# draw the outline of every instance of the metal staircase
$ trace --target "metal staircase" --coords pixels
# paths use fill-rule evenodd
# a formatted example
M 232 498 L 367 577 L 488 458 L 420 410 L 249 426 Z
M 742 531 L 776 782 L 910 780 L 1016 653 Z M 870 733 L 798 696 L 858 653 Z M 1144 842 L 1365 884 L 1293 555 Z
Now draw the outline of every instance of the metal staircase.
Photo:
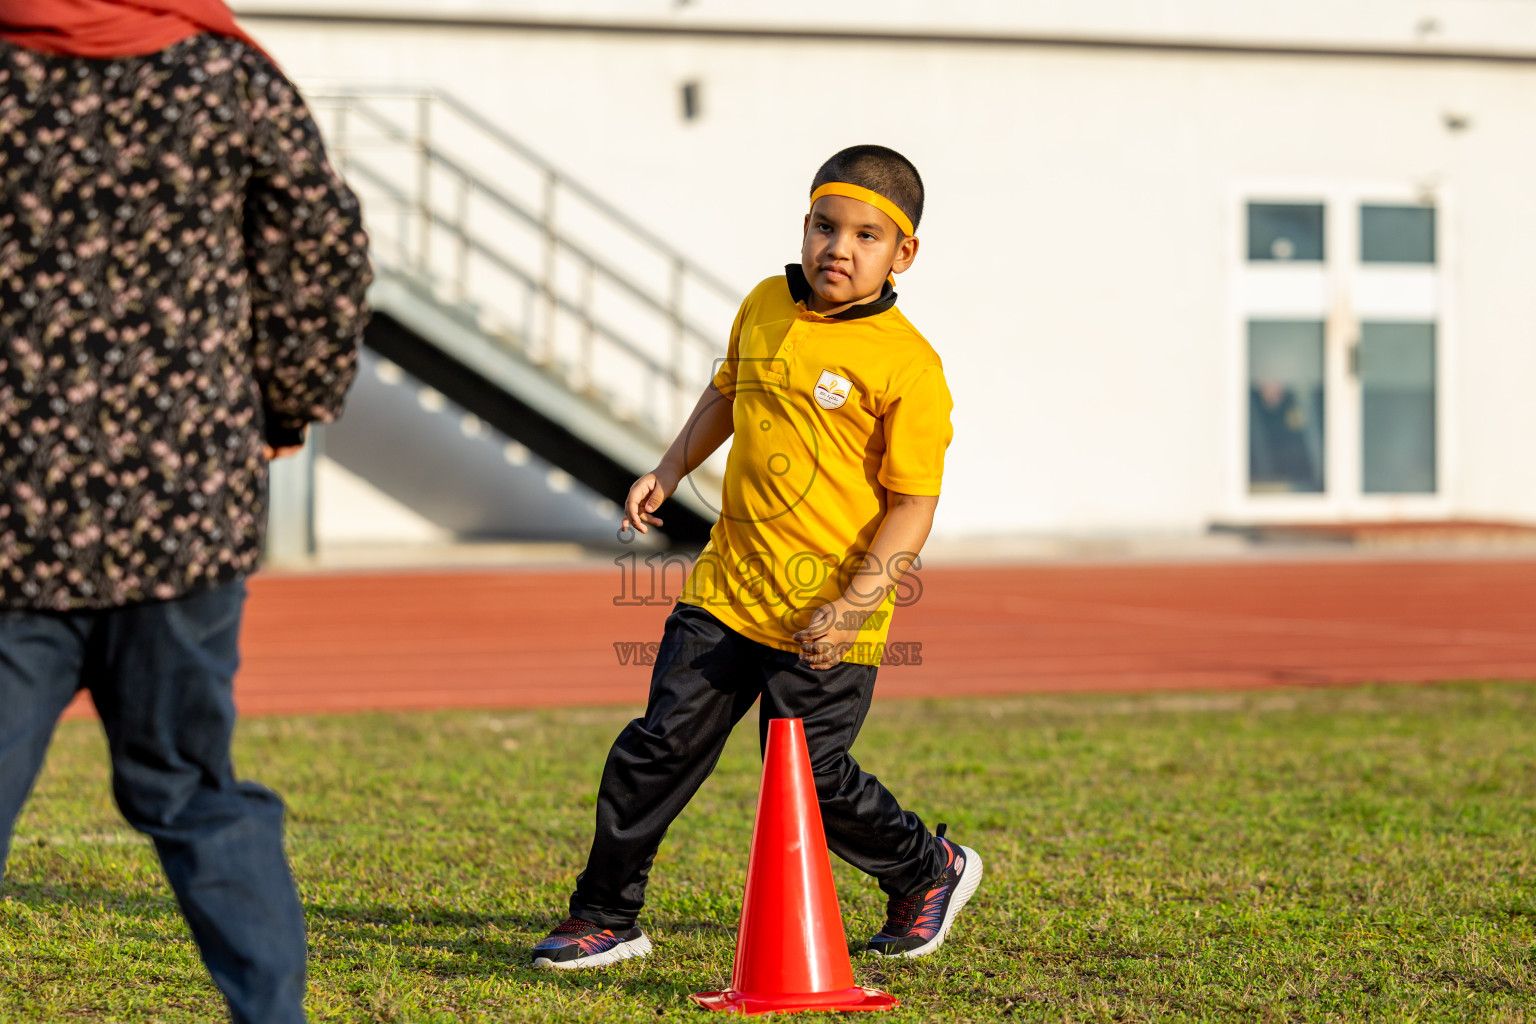
M 634 477 L 654 466 L 718 364 L 740 295 L 466 104 L 440 91 L 350 87 L 313 90 L 307 95 L 336 162 L 364 204 L 376 268 L 369 346 L 607 498 L 620 501 Z M 674 496 L 668 532 L 676 539 L 697 540 L 715 519 L 719 480 L 703 469 Z

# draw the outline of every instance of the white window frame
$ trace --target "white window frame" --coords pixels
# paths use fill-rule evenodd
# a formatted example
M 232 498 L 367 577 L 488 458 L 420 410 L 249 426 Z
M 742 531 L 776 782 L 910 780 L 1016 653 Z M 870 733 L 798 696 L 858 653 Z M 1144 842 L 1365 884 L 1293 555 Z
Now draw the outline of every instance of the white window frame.
M 1448 189 L 1401 182 L 1290 180 L 1241 181 L 1229 194 L 1226 265 L 1229 269 L 1226 360 L 1225 519 L 1257 523 L 1442 520 L 1452 515 L 1457 491 L 1455 381 L 1457 351 L 1455 295 L 1454 202 Z M 1361 488 L 1362 411 L 1360 382 L 1350 369 L 1351 348 L 1359 343 L 1361 322 L 1411 319 L 1414 315 L 1436 323 L 1436 493 L 1419 495 L 1365 494 Z M 1256 494 L 1249 491 L 1247 324 L 1252 319 L 1304 319 L 1324 322 L 1325 403 L 1324 490 L 1315 494 Z M 1360 263 L 1359 210 L 1364 204 L 1411 205 L 1427 201 L 1436 207 L 1436 261 L 1433 266 Z M 1324 258 L 1322 263 L 1249 262 L 1247 209 L 1250 202 L 1323 204 L 1324 210 Z

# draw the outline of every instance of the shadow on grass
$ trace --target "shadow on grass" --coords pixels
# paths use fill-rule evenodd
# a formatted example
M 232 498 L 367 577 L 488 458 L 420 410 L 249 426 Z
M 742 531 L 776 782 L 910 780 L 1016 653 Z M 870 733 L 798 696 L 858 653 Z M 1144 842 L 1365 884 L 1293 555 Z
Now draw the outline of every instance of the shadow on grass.
M 583 990 L 601 985 L 636 995 L 679 997 L 709 987 L 704 980 L 722 972 L 705 970 L 698 985 L 674 984 L 650 970 L 636 977 L 624 976 L 625 969 L 597 971 L 564 971 L 532 968 L 530 947 L 559 921 L 546 914 L 472 912 L 440 905 L 373 905 L 310 903 L 311 939 L 320 958 L 352 954 L 363 960 L 373 955 L 380 943 L 391 942 L 400 967 L 441 977 L 489 977 L 515 974 L 519 980 L 544 986 Z M 646 930 L 660 939 L 663 952 L 673 939 L 734 938 L 737 926 L 707 919 L 663 918 Z M 507 939 L 485 936 L 486 928 L 515 934 Z
M 71 885 L 45 881 L 17 881 L 9 879 L 0 884 L 0 900 L 9 900 L 37 909 L 63 904 L 78 907 L 99 906 L 108 910 L 131 911 L 150 911 L 159 915 L 180 918 L 179 908 L 168 888 L 159 893 L 94 886 Z
M 540 938 L 559 922 L 559 918 L 549 914 L 488 913 L 472 912 L 441 905 L 353 905 L 312 903 L 305 904 L 310 917 L 333 923 L 393 927 L 431 928 L 446 927 L 474 931 L 490 926 L 519 931 Z M 689 936 L 722 935 L 735 936 L 736 922 L 725 923 L 715 920 L 662 917 L 646 927 L 652 933 Z
M 602 990 L 662 1004 L 685 1000 L 690 993 L 717 988 L 727 983 L 730 965 L 714 963 L 710 957 L 698 956 L 696 976 L 685 982 L 674 977 L 675 965 L 653 970 L 656 960 L 634 961 L 598 971 L 538 969 L 531 965 L 530 946 L 557 922 L 547 915 L 469 912 L 442 906 L 310 904 L 311 941 L 321 946 L 320 960 L 351 954 L 363 960 L 376 955 L 380 942 L 393 942 L 391 956 L 400 969 L 441 978 L 506 978 L 543 989 L 573 993 Z M 735 936 L 735 927 L 708 920 L 666 919 L 656 926 L 662 935 L 674 938 Z M 508 940 L 484 936 L 486 927 L 522 934 Z M 456 938 L 433 931 L 447 928 L 461 933 Z M 388 936 L 378 929 L 390 929 Z
M 547 918 L 507 913 L 475 913 L 438 905 L 348 905 L 307 902 L 306 907 L 309 917 L 332 923 L 389 927 L 406 926 L 414 928 L 459 928 L 473 931 L 490 926 L 528 930 L 540 928 L 547 924 Z
M 380 943 L 390 942 L 392 964 L 405 972 L 439 978 L 509 978 L 554 991 L 620 990 L 629 997 L 664 1003 L 685 999 L 690 993 L 711 987 L 709 981 L 717 975 L 701 960 L 697 982 L 681 983 L 641 964 L 602 971 L 563 971 L 534 969 L 529 961 L 530 938 L 505 941 L 483 937 L 481 929 L 493 927 L 542 936 L 552 924 L 547 916 L 466 912 L 440 906 L 366 906 L 311 904 L 306 907 L 311 924 L 311 966 L 344 959 L 350 954 L 365 962 L 378 958 Z M 152 925 L 161 921 L 181 926 L 181 914 L 173 896 L 41 881 L 7 881 L 0 890 L 0 899 L 44 913 L 62 906 L 98 908 Z M 717 923 L 702 921 L 671 921 L 666 925 L 671 934 L 710 934 L 724 931 Z M 117 930 L 120 937 L 160 942 L 168 939 L 166 932 L 131 925 Z M 372 929 L 405 927 L 405 931 L 383 935 Z M 436 930 L 449 929 L 465 933 L 457 940 Z
M 654 931 L 669 935 L 676 934 L 695 936 L 723 935 L 735 938 L 738 929 L 735 921 L 727 923 L 717 920 L 661 918 L 652 927 Z
M 552 989 L 583 991 L 601 987 L 639 998 L 668 1001 L 729 983 L 729 963 L 712 963 L 710 957 L 698 956 L 694 980 L 681 982 L 638 961 L 626 969 L 595 971 L 565 971 L 537 969 L 530 964 L 529 947 L 557 922 L 548 915 L 473 912 L 437 904 L 390 904 L 368 905 L 307 902 L 313 963 L 354 957 L 366 961 L 375 957 L 382 942 L 392 945 L 395 965 L 404 970 L 441 978 L 516 977 L 519 981 Z M 181 923 L 180 909 L 170 892 L 158 893 L 43 881 L 7 881 L 0 889 L 0 898 L 43 912 L 61 906 L 97 908 L 150 922 Z M 661 949 L 664 953 L 669 940 L 735 938 L 736 924 L 707 919 L 662 917 L 647 930 L 663 936 Z M 521 935 L 511 939 L 489 938 L 483 933 L 489 928 Z M 142 939 L 165 940 L 163 932 L 144 931 Z

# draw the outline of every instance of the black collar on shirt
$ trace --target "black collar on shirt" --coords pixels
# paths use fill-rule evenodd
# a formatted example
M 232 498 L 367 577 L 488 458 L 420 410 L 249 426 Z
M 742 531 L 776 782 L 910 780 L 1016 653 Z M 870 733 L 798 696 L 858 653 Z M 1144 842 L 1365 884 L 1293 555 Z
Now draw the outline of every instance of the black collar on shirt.
M 873 301 L 852 306 L 838 313 L 832 314 L 827 318 L 838 320 L 853 320 L 882 313 L 894 307 L 898 296 L 888 278 L 883 284 L 880 295 Z M 791 296 L 797 302 L 807 301 L 812 294 L 812 290 L 800 264 L 787 264 L 785 268 L 785 275 Z

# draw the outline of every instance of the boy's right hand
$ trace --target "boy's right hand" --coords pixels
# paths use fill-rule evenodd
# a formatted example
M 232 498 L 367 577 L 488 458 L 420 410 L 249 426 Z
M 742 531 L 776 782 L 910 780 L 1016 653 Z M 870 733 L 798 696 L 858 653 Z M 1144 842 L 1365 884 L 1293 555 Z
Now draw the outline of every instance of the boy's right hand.
M 621 526 L 621 533 L 632 528 L 643 534 L 648 532 L 647 525 L 663 526 L 663 520 L 653 514 L 676 485 L 676 481 L 664 479 L 659 469 L 641 477 L 630 488 L 625 504 L 625 517 Z

